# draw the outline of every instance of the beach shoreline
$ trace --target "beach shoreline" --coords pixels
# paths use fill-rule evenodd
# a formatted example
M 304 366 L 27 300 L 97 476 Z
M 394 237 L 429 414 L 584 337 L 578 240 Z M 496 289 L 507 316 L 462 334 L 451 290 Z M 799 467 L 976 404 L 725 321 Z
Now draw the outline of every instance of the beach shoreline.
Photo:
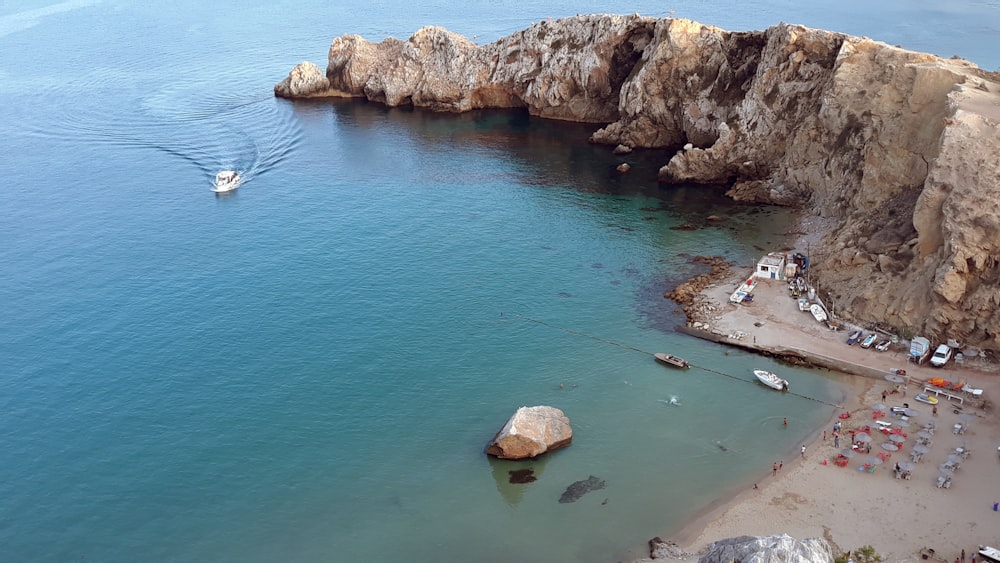
M 775 484 L 804 461 L 799 454 L 799 445 L 789 444 L 789 448 L 783 459 L 778 459 L 785 464 L 776 475 L 772 475 L 765 469 L 756 477 L 748 480 L 724 492 L 721 496 L 699 512 L 680 530 L 671 536 L 672 540 L 689 553 L 697 553 L 707 545 L 697 545 L 709 523 L 717 521 L 735 506 L 767 491 L 769 487 Z M 812 431 L 803 442 L 807 447 L 807 451 L 811 451 L 822 438 L 825 429 L 830 428 L 839 420 L 839 414 L 845 411 L 852 412 L 859 409 L 862 398 L 877 383 L 861 378 L 852 378 L 845 382 L 848 397 L 843 405 L 844 409 L 835 409 L 830 417 Z M 725 538 L 719 537 L 709 541 Z M 753 489 L 755 484 L 759 489 Z
M 787 534 L 799 540 L 820 536 L 830 543 L 835 555 L 870 544 L 886 563 L 952 562 L 963 549 L 970 555 L 980 545 L 1000 545 L 1000 515 L 991 508 L 1000 498 L 1000 463 L 1000 427 L 989 399 L 1000 395 L 1000 377 L 994 373 L 996 366 L 951 365 L 940 369 L 908 363 L 908 348 L 878 352 L 844 344 L 847 331 L 833 332 L 798 310 L 781 280 L 760 280 L 752 303 L 731 304 L 727 297 L 746 279 L 747 272 L 731 271 L 701 287 L 685 310 L 696 329 L 685 332 L 723 343 L 832 369 L 847 375 L 846 403 L 807 438 L 805 454 L 800 456 L 796 446 L 777 475 L 762 474 L 719 496 L 669 538 L 687 554 L 679 560 L 694 562 L 711 542 L 733 537 Z M 852 447 L 846 431 L 872 421 L 872 405 L 885 401 L 886 407 L 908 405 L 920 413 L 895 428 L 908 435 L 900 450 L 891 454 L 872 472 L 858 470 L 865 461 L 872 460 L 887 436 L 874 434 L 872 457 L 863 454 L 851 459 L 846 468 L 832 463 L 841 449 Z M 958 394 L 959 405 L 943 395 L 939 410 L 912 398 L 926 388 L 925 382 L 939 375 L 984 389 L 985 401 Z M 929 450 L 907 480 L 893 477 L 894 464 L 909 459 L 917 431 L 930 421 L 938 425 Z M 953 487 L 936 487 L 939 467 L 959 445 L 974 453 L 954 472 Z M 827 225 L 824 219 L 802 215 L 797 224 L 792 248 L 806 248 Z M 830 431 L 844 411 L 852 413 L 845 423 L 840 448 L 834 447 Z M 909 373 L 903 384 L 891 383 L 884 378 L 902 367 Z M 960 435 L 950 432 L 956 423 L 972 420 L 970 429 Z M 882 417 L 884 421 L 900 423 L 892 417 Z

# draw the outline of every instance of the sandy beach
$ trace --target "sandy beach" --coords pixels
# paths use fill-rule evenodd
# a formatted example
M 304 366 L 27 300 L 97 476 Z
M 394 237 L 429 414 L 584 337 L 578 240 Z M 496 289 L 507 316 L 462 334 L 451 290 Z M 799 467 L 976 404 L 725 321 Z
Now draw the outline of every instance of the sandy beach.
M 990 405 L 1000 394 L 1000 377 L 990 371 L 995 367 L 968 361 L 960 366 L 953 362 L 941 369 L 907 363 L 908 350 L 901 346 L 882 352 L 845 345 L 847 331 L 832 331 L 797 309 L 796 301 L 790 298 L 784 281 L 762 281 L 754 293 L 754 302 L 735 306 L 727 299 L 749 272 L 735 272 L 732 278 L 709 287 L 702 294 L 716 309 L 705 319 L 713 332 L 743 336 L 731 343 L 771 351 L 805 351 L 845 366 L 847 372 L 859 374 L 853 381 L 854 396 L 806 446 L 805 454 L 784 460 L 784 467 L 774 475 L 770 468 L 764 470 L 756 484 L 691 522 L 671 539 L 689 553 L 698 554 L 712 541 L 744 535 L 787 534 L 797 539 L 821 537 L 831 543 L 836 554 L 871 544 L 886 562 L 944 561 L 950 563 L 964 550 L 970 559 L 979 545 L 1000 545 L 1000 513 L 992 509 L 1000 497 L 1000 424 Z M 840 451 L 851 446 L 848 430 L 873 424 L 873 405 L 883 402 L 883 391 L 886 395 L 884 420 L 906 435 L 898 452 L 889 452 L 881 446 L 890 441 L 888 435 L 872 430 L 871 454 L 857 454 L 843 467 L 833 463 Z M 966 383 L 984 390 L 985 401 L 975 401 L 956 391 L 954 400 L 941 396 L 935 416 L 931 406 L 913 399 L 933 376 Z M 919 432 L 927 422 L 936 425 L 922 460 L 915 463 L 909 479 L 894 478 L 894 463 L 909 460 Z M 949 488 L 938 487 L 939 468 L 959 446 L 971 452 L 955 472 Z M 889 409 L 905 404 L 918 412 L 901 426 Z M 904 368 L 910 378 L 900 386 L 883 378 L 895 368 Z M 840 447 L 835 447 L 832 434 L 835 421 L 842 422 Z M 871 472 L 858 469 L 868 460 L 882 463 Z M 954 424 L 967 423 L 965 432 L 956 435 Z M 849 411 L 850 417 L 840 421 L 839 414 Z

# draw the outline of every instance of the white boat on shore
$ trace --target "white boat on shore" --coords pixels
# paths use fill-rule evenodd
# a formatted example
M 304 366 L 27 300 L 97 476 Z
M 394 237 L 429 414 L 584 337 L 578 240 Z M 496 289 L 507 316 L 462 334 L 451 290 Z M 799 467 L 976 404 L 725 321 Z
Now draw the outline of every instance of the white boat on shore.
M 781 391 L 788 391 L 788 384 L 787 380 L 783 379 L 771 372 L 764 370 L 758 370 L 756 369 L 752 371 L 760 382 L 773 389 Z
M 212 191 L 218 193 L 223 193 L 235 190 L 242 184 L 242 178 L 236 170 L 224 170 L 217 173 L 213 182 L 213 187 Z
M 756 277 L 751 276 L 731 295 L 730 302 L 739 304 L 745 301 L 749 301 L 748 296 L 750 296 L 757 283 Z
M 809 309 L 811 313 L 816 320 L 821 323 L 826 321 L 828 317 L 826 312 L 823 307 L 818 304 L 812 304 Z

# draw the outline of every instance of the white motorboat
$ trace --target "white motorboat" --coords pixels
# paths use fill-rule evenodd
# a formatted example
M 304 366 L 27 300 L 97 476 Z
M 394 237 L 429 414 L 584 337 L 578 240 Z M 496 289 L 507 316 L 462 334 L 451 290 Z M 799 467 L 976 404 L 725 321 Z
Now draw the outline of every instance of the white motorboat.
M 217 173 L 213 185 L 213 191 L 217 193 L 223 193 L 235 190 L 242 184 L 242 178 L 236 170 L 224 170 Z
M 818 304 L 812 304 L 809 309 L 815 319 L 819 322 L 823 322 L 827 320 L 827 314 L 823 307 Z
M 760 382 L 775 390 L 784 391 L 788 391 L 788 384 L 787 380 L 781 378 L 774 373 L 763 370 L 755 370 L 752 371 Z

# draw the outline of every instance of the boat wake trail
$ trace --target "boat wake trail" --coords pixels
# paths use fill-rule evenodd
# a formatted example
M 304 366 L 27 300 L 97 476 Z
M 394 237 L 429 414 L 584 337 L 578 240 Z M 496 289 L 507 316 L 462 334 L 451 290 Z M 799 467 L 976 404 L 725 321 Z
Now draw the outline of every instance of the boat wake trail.
M 38 130 L 31 133 L 57 141 L 61 139 L 84 140 L 126 149 L 155 150 L 175 156 L 194 165 L 209 186 L 219 170 L 236 170 L 245 183 L 273 169 L 295 151 L 301 140 L 301 132 L 288 104 L 269 95 L 249 97 L 238 94 L 246 89 L 245 85 L 210 82 L 194 82 L 166 86 L 153 92 L 146 89 L 141 78 L 143 69 L 96 69 L 74 81 L 56 87 L 58 91 L 49 95 L 71 97 L 78 100 L 92 100 L 55 120 L 59 130 Z M 113 91 L 116 99 L 127 99 L 125 106 L 105 107 L 100 100 L 111 98 L 100 93 Z

